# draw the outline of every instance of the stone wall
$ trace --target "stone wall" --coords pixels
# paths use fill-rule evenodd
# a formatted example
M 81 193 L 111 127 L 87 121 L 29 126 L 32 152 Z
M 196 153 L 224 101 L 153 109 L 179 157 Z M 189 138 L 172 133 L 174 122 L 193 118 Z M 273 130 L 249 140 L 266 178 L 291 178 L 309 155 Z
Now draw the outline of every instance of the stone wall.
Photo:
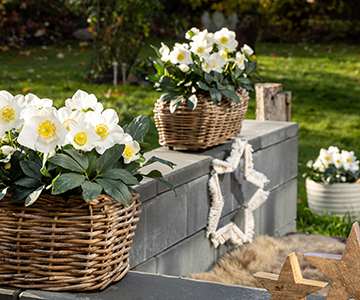
M 211 206 L 207 183 L 210 177 L 212 158 L 227 159 L 233 142 L 229 141 L 220 145 L 207 150 L 194 152 L 184 151 L 172 151 L 165 148 L 160 148 L 147 153 L 148 157 L 154 155 L 178 164 L 173 170 L 165 166 L 155 166 L 162 171 L 166 179 L 176 187 L 177 197 L 165 186 L 153 180 L 147 180 L 137 189 L 141 195 L 142 210 L 130 256 L 130 265 L 133 270 L 146 272 L 180 276 L 186 276 L 193 273 L 202 272 L 211 268 L 220 257 L 235 248 L 230 242 L 215 248 L 205 235 L 208 213 Z M 296 231 L 297 181 L 298 141 L 298 123 L 245 120 L 240 137 L 247 138 L 254 151 L 254 169 L 264 173 L 271 182 L 263 189 L 271 191 L 268 200 L 254 212 L 255 222 L 255 236 L 267 234 L 274 236 L 282 236 L 289 232 Z M 243 230 L 243 211 L 240 206 L 250 200 L 257 188 L 242 179 L 242 173 L 240 167 L 233 173 L 220 175 L 221 188 L 226 201 L 218 227 L 224 226 L 232 220 Z

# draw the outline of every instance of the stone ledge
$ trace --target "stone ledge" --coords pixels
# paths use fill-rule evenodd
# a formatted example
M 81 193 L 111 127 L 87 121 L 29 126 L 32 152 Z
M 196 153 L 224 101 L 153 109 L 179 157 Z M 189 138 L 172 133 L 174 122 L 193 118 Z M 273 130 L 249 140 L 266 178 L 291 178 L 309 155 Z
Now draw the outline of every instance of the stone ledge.
M 201 300 L 238 300 L 242 299 L 257 300 L 266 300 L 270 299 L 270 293 L 263 289 L 253 288 L 194 280 L 178 277 L 150 274 L 130 271 L 121 281 L 110 286 L 102 292 L 82 293 L 62 293 L 32 290 L 25 291 L 20 295 L 19 300 L 66 300 L 70 299 L 81 300 L 112 300 L 116 299 L 127 300 L 145 300 L 149 299 L 156 300 L 162 300 L 166 299 L 173 300 L 188 300 L 192 299 Z M 306 298 L 309 300 L 324 300 L 324 296 L 311 295 Z

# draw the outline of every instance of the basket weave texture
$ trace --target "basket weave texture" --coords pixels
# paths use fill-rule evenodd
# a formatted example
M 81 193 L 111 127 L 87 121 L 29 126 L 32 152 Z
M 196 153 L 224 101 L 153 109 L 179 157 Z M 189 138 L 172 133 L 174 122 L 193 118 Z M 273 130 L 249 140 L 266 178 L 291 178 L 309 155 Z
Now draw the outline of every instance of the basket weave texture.
M 26 289 L 33 288 L 52 291 L 85 291 L 98 289 L 102 290 L 111 283 L 119 280 L 129 271 L 129 253 L 134 235 L 135 223 L 139 220 L 140 206 L 139 195 L 133 195 L 130 206 L 126 207 L 104 194 L 86 204 L 79 196 L 72 197 L 66 204 L 60 197 L 49 195 L 41 195 L 35 203 L 28 207 L 24 207 L 24 201 L 9 203 L 6 197 L 0 201 L 0 285 L 7 285 Z
M 221 102 L 215 107 L 209 94 L 203 95 L 197 95 L 198 101 L 196 108 L 192 110 L 185 105 L 184 103 L 176 109 L 174 113 L 170 113 L 170 103 L 158 100 L 155 105 L 154 112 L 155 124 L 159 134 L 159 144 L 163 146 L 183 148 L 190 150 L 206 149 L 239 134 L 241 130 L 242 125 L 247 109 L 249 97 L 248 92 L 244 89 L 240 88 L 236 90 L 242 104 L 237 104 L 232 100 L 224 96 Z

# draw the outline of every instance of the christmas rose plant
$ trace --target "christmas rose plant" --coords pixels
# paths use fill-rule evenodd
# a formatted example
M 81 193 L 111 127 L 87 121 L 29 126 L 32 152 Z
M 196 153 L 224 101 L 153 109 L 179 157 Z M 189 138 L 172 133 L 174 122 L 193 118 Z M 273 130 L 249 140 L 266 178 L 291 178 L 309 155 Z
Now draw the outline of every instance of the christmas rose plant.
M 193 28 L 186 33 L 186 38 L 190 41 L 187 43 L 176 43 L 172 50 L 162 42 L 160 49 L 153 47 L 156 51 L 157 57 L 152 59 L 158 74 L 148 76 L 149 80 L 155 83 L 155 88 L 159 91 L 164 92 L 160 98 L 161 101 L 170 101 L 170 111 L 173 113 L 184 101 L 190 109 L 195 109 L 197 105 L 197 95 L 209 93 L 215 106 L 223 99 L 222 96 L 230 98 L 240 105 L 240 99 L 236 92 L 237 88 L 241 87 L 247 90 L 253 90 L 251 76 L 256 71 L 257 65 L 253 50 L 245 44 L 241 51 L 237 51 L 238 43 L 234 32 L 224 28 L 214 33 L 210 33 L 206 29 L 202 31 L 196 28 Z
M 173 186 L 163 179 L 162 174 L 156 169 L 147 174 L 141 174 L 141 168 L 158 161 L 172 168 L 174 164 L 156 157 L 151 157 L 147 162 L 143 155 L 143 149 L 146 145 L 143 139 L 149 127 L 149 119 L 144 115 L 138 116 L 128 125 L 122 128 L 119 124 L 119 118 L 114 109 L 104 109 L 95 96 L 80 90 L 71 98 L 65 101 L 65 107 L 58 109 L 54 107 L 51 99 L 41 99 L 32 94 L 14 96 L 6 91 L 0 91 L 0 133 L 2 137 L 0 141 L 0 183 L 1 199 L 7 192 L 10 196 L 8 201 L 16 201 L 24 199 L 27 206 L 32 204 L 43 193 L 61 196 L 66 201 L 73 195 L 81 195 L 86 202 L 98 197 L 101 193 L 105 193 L 124 205 L 129 205 L 132 192 L 136 192 L 132 187 L 138 185 L 144 176 L 153 178 L 165 184 L 174 190 Z
M 327 184 L 338 183 L 351 182 L 355 182 L 359 180 L 360 176 L 359 166 L 359 162 L 353 151 L 342 150 L 340 151 L 336 146 L 331 146 L 327 149 L 322 148 L 318 156 L 315 161 L 311 160 L 306 164 L 307 170 L 303 177 L 307 177 L 317 182 L 323 182 Z

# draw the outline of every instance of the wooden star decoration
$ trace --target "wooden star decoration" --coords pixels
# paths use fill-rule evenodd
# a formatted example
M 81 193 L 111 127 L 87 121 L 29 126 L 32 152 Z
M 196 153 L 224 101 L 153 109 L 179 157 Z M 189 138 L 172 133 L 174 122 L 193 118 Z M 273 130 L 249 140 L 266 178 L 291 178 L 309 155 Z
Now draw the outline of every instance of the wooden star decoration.
M 319 281 L 304 279 L 302 275 L 297 255 L 294 252 L 288 255 L 282 267 L 280 274 L 278 275 L 272 273 L 258 272 L 253 275 L 264 288 L 268 290 L 271 294 L 271 300 L 306 300 L 306 296 L 326 286 L 329 283 Z
M 305 258 L 319 270 L 332 280 L 332 283 L 326 299 L 329 300 L 345 300 L 352 298 L 360 300 L 360 284 L 359 280 L 360 276 L 360 228 L 358 222 L 353 224 L 346 244 L 345 249 L 342 255 L 308 252 L 304 254 Z

